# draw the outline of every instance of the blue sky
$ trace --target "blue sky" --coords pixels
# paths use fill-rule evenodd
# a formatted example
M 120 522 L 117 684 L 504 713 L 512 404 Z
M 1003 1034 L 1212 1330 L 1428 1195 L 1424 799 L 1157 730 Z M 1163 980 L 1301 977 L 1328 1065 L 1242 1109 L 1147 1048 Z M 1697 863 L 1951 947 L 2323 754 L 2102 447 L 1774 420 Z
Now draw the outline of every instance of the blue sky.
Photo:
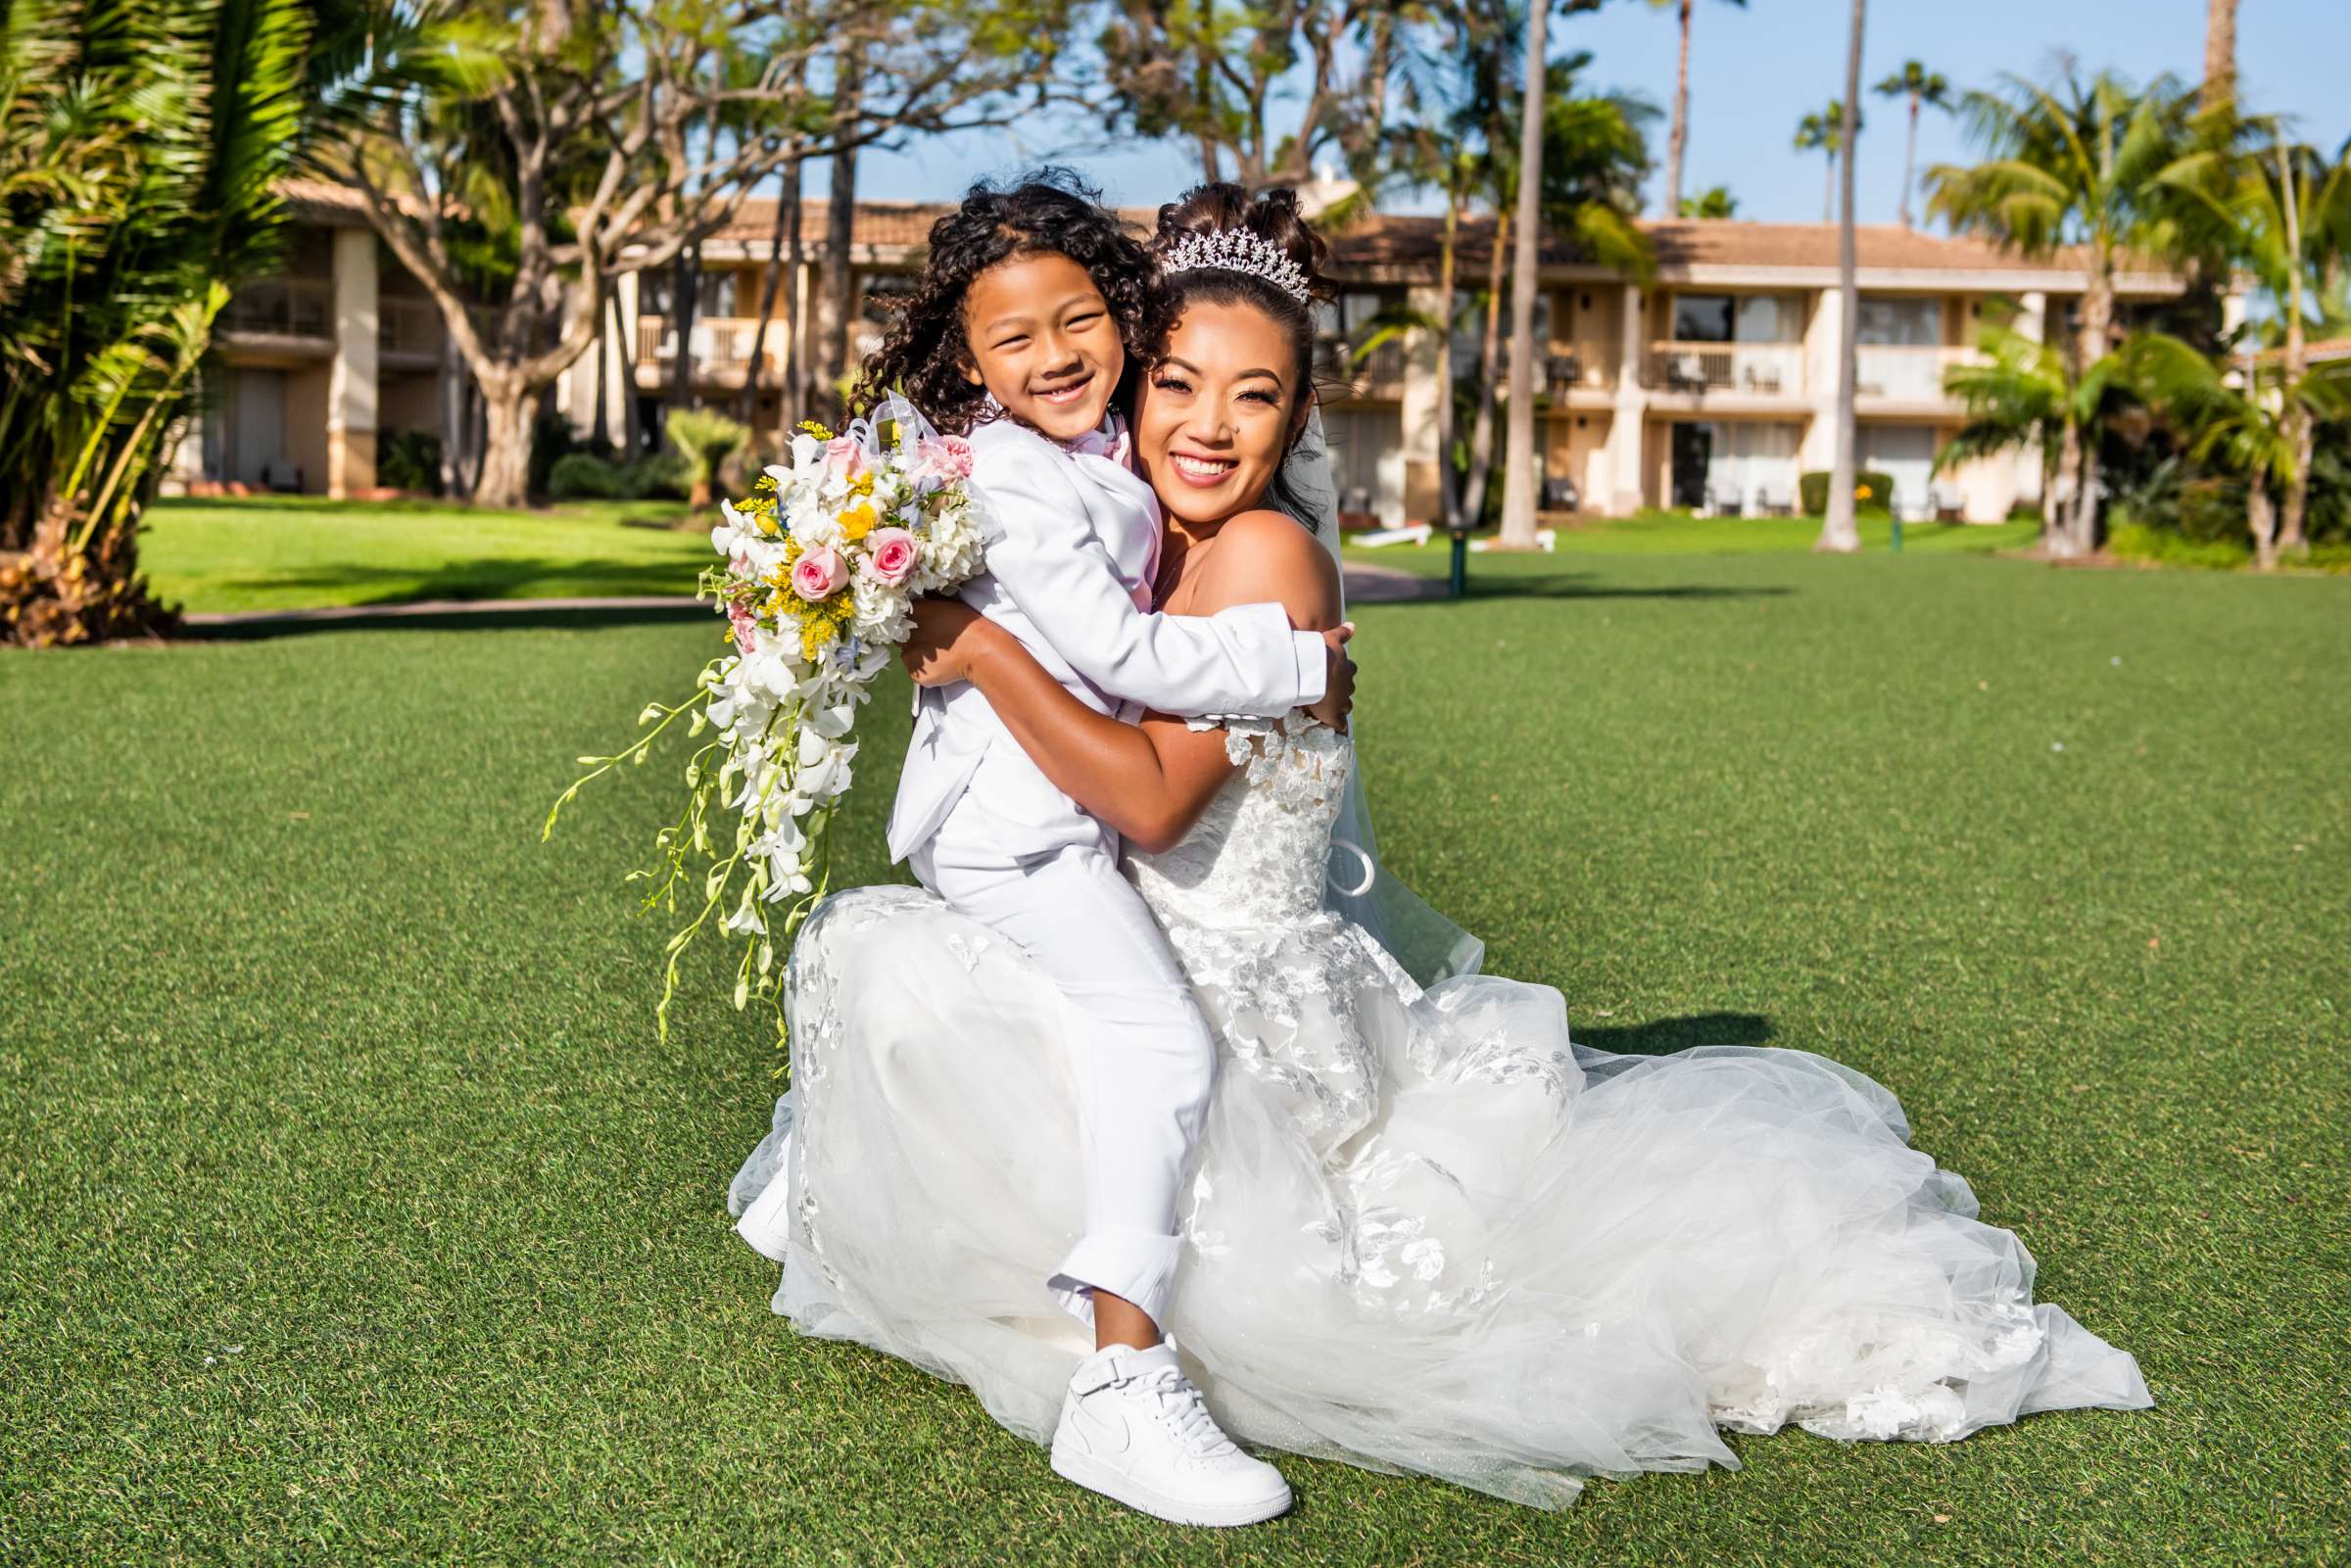
M 1841 90 L 1847 7 L 1844 0 L 1751 0 L 1745 10 L 1718 0 L 1697 0 L 1691 71 L 1692 119 L 1684 191 L 1727 183 L 1740 200 L 1740 216 L 1811 222 L 1820 216 L 1823 158 L 1791 148 L 1797 119 Z M 2167 71 L 2192 81 L 2201 71 L 2205 0 L 1877 0 L 1865 30 L 1864 85 L 1917 58 L 1960 87 L 1989 84 L 2001 71 L 2044 76 L 2061 50 L 2141 80 Z M 2241 94 L 2248 108 L 2295 116 L 2302 135 L 2331 152 L 2351 131 L 2342 74 L 2351 56 L 2351 4 L 2343 0 L 2242 0 L 2238 46 Z M 877 199 L 948 199 L 979 175 L 1007 172 L 1057 149 L 1055 129 L 1020 136 L 995 131 L 925 140 L 902 153 L 870 154 L 860 161 L 860 194 Z M 1590 50 L 1592 83 L 1634 91 L 1669 106 L 1677 35 L 1672 13 L 1637 0 L 1615 0 L 1600 12 L 1553 23 L 1553 51 Z M 1198 176 L 1196 166 L 1173 143 L 1108 151 L 1061 151 L 1061 160 L 1086 170 L 1115 201 L 1147 205 L 1170 198 Z M 1903 151 L 1904 107 L 1865 93 L 1857 192 L 1861 221 L 1892 222 L 1895 215 Z M 1921 119 L 1919 166 L 1967 157 L 1955 119 L 1929 112 Z M 1659 119 L 1653 144 L 1661 166 L 1666 123 Z

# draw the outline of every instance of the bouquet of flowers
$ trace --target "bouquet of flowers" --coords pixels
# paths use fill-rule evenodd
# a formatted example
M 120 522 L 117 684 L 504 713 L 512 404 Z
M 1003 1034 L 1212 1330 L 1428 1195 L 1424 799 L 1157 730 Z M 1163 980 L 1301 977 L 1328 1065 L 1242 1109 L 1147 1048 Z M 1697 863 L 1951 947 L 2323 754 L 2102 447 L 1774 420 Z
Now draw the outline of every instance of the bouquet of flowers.
M 894 394 L 838 436 L 812 422 L 793 438 L 788 463 L 768 467 L 746 499 L 725 502 L 711 541 L 726 564 L 704 570 L 698 590 L 727 617 L 730 650 L 703 668 L 690 696 L 677 704 L 650 703 L 639 716 L 650 729 L 618 755 L 578 759 L 593 770 L 574 783 L 550 810 L 542 836 L 551 834 L 561 809 L 592 780 L 625 763 L 643 764 L 651 745 L 683 713 L 690 736 L 712 735 L 688 760 L 680 816 L 657 835 L 658 863 L 629 879 L 648 882 L 643 906 L 678 913 L 678 889 L 700 886 L 700 908 L 670 939 L 658 1019 L 663 1038 L 683 952 L 714 920 L 722 932 L 745 940 L 732 999 L 740 1010 L 755 995 L 774 1005 L 782 1037 L 782 975 L 777 960 L 829 885 L 832 822 L 853 778 L 855 713 L 895 648 L 912 631 L 911 602 L 916 595 L 951 592 L 983 570 L 982 522 L 969 489 L 970 447 L 958 437 L 938 435 L 913 406 Z

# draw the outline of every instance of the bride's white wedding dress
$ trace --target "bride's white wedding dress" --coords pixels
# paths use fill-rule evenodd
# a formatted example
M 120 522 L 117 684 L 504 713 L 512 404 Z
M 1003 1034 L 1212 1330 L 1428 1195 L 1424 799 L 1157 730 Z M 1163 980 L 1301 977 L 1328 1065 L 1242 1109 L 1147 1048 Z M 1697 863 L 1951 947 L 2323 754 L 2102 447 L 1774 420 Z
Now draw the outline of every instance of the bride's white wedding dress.
M 2151 1404 L 2135 1360 L 2031 1295 L 2035 1262 L 2013 1235 L 1979 1222 L 1969 1186 L 1909 1146 L 1899 1105 L 1866 1076 L 1803 1051 L 1721 1046 L 1652 1058 L 1604 1054 L 1571 1043 L 1558 991 L 1489 976 L 1456 976 L 1422 992 L 1367 935 L 1323 907 L 1331 818 L 1354 756 L 1347 737 L 1295 716 L 1226 728 L 1238 769 L 1180 846 L 1127 863 L 1195 984 L 1220 1040 L 1221 1079 L 1181 1224 L 1187 1247 L 1169 1324 L 1225 1430 L 1255 1444 L 1438 1476 L 1539 1506 L 1565 1504 L 1587 1475 L 1736 1464 L 1716 1428 L 1767 1433 L 1791 1422 L 1829 1437 L 1946 1441 L 2039 1409 Z M 732 1189 L 745 1237 L 787 1265 L 774 1305 L 807 1334 L 859 1340 L 970 1386 L 999 1422 L 1035 1442 L 1048 1439 L 1085 1332 L 1050 1302 L 1043 1283 L 1080 1228 L 1077 1132 L 1060 997 L 1016 949 L 915 887 L 868 887 L 830 898 L 798 938 L 790 984 L 794 1087 Z

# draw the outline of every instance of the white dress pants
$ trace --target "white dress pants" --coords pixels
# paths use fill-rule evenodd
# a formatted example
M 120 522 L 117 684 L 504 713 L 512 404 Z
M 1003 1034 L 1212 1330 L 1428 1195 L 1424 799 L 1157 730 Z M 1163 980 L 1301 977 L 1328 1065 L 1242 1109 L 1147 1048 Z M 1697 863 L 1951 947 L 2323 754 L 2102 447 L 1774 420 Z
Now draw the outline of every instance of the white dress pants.
M 1209 1107 L 1215 1072 L 1214 1041 L 1189 985 L 1147 905 L 1118 870 L 1113 835 L 1015 861 L 1005 856 L 984 810 L 967 798 L 908 860 L 919 880 L 958 912 L 985 924 L 1028 953 L 1059 989 L 1073 1017 L 1068 1037 L 1079 1112 L 1085 1232 L 1046 1283 L 1057 1301 L 1081 1321 L 1093 1321 L 1089 1289 L 1102 1289 L 1134 1305 L 1161 1326 L 1180 1249 L 1176 1220 L 1179 1192 Z

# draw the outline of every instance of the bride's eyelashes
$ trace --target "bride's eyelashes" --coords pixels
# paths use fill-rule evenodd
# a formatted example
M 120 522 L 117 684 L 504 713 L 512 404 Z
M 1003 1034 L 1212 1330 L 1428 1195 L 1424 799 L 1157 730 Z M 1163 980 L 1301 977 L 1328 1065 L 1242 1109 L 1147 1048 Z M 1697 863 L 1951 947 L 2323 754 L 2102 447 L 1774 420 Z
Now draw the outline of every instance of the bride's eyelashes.
M 1178 375 L 1163 371 L 1154 378 L 1153 387 L 1158 390 L 1176 393 L 1189 393 L 1194 389 Z M 1251 389 L 1240 394 L 1241 401 L 1258 403 L 1267 406 L 1278 407 L 1280 401 L 1277 395 L 1262 389 Z

